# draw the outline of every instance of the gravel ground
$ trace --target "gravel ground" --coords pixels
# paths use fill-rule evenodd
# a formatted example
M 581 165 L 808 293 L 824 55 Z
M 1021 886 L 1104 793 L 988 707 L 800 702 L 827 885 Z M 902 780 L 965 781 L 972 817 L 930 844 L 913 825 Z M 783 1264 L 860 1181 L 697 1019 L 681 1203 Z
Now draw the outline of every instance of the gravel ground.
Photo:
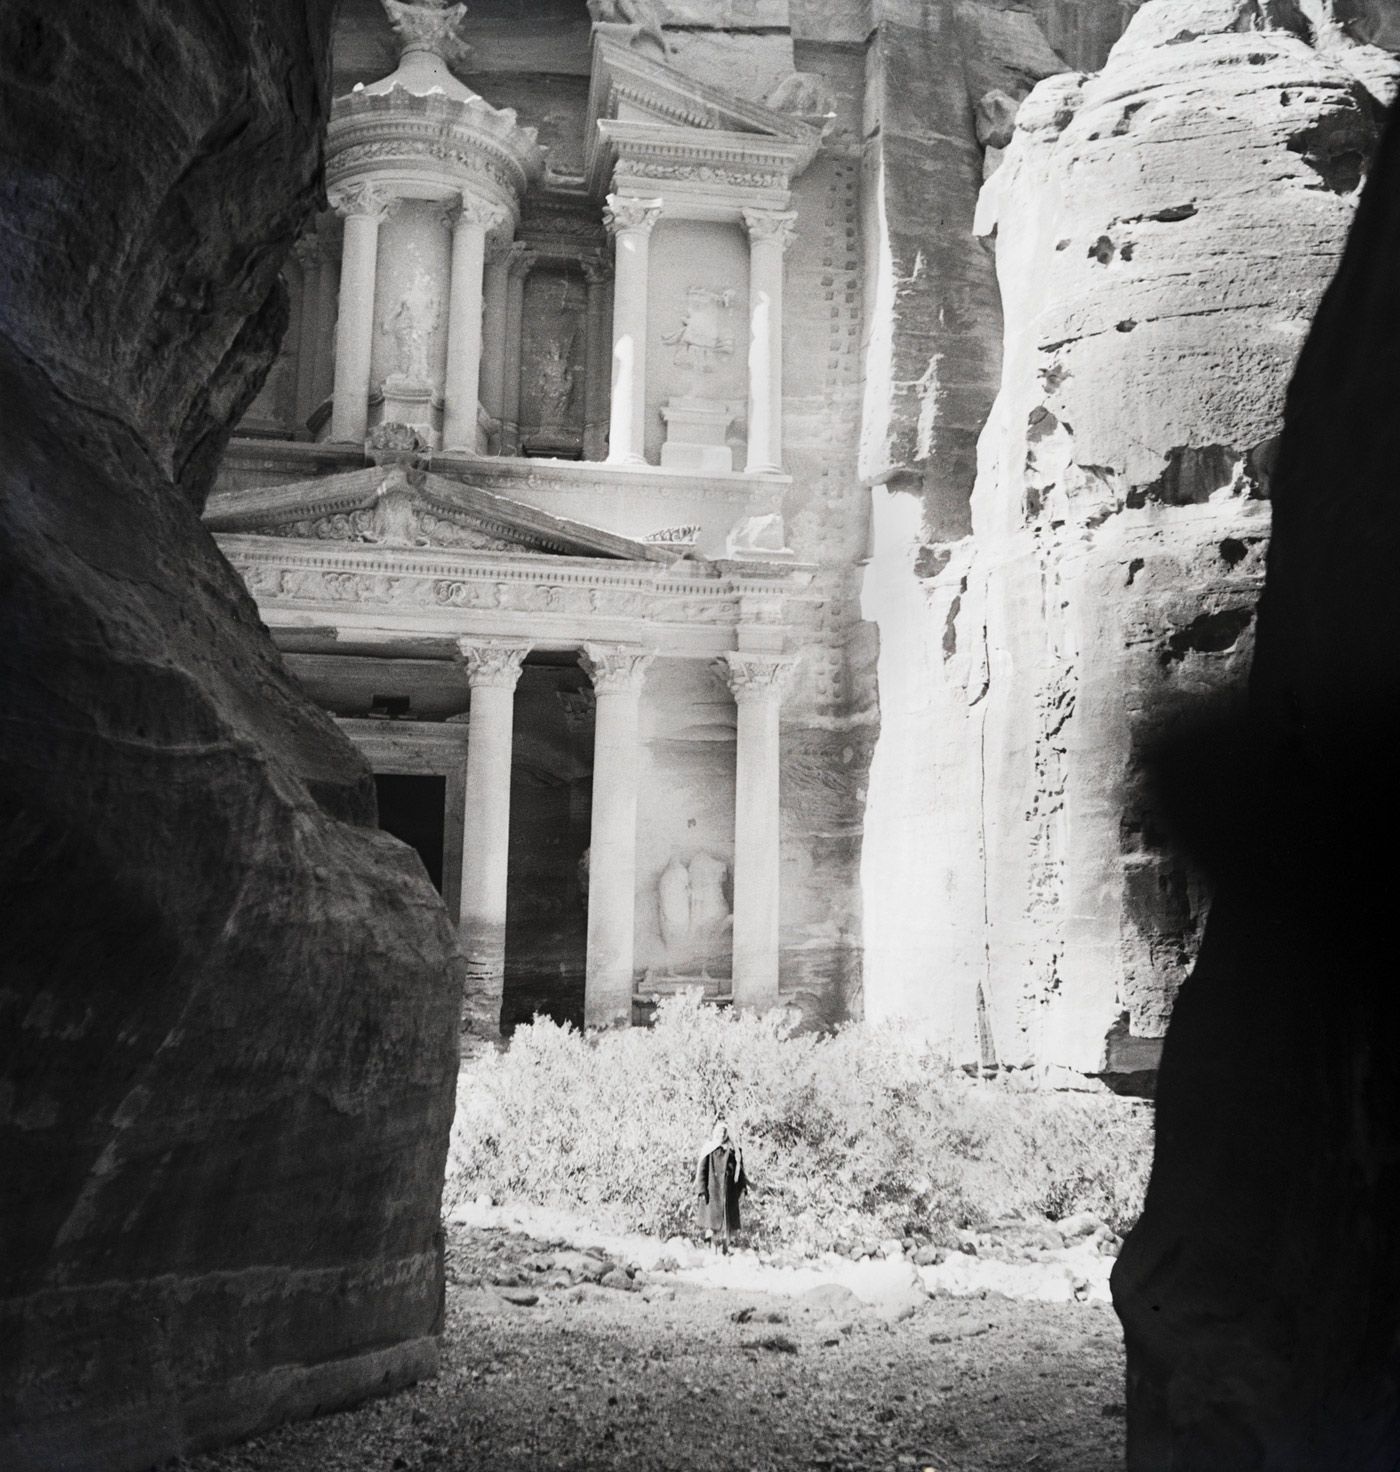
M 615 1468 L 649 1472 L 797 1472 L 875 1472 L 908 1468 L 955 1472 L 1116 1472 L 1123 1465 L 1122 1351 L 1116 1319 L 1104 1304 L 1039 1304 L 999 1298 L 933 1298 L 898 1319 L 865 1307 L 841 1289 L 796 1297 L 704 1287 L 640 1273 L 624 1287 L 599 1286 L 574 1271 L 550 1271 L 552 1246 L 520 1234 L 453 1227 L 449 1232 L 447 1319 L 439 1378 L 356 1410 L 284 1428 L 233 1448 L 171 1464 L 189 1472 L 589 1472 Z

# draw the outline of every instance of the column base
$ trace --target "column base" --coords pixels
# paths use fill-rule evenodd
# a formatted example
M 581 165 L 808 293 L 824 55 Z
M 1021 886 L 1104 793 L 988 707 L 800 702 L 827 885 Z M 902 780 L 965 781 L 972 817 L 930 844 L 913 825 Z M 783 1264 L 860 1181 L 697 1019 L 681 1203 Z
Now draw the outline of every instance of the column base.
M 744 474 L 772 474 L 777 475 L 783 473 L 782 466 L 772 463 L 746 463 L 744 470 Z
M 645 465 L 649 463 L 642 454 L 609 455 L 605 463 L 612 464 Z

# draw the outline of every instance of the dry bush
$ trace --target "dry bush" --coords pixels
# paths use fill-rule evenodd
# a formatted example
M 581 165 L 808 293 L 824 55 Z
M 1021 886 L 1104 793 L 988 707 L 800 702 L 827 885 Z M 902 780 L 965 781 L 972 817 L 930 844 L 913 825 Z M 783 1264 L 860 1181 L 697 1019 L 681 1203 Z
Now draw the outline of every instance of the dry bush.
M 478 1193 L 589 1213 L 658 1235 L 690 1231 L 694 1162 L 717 1114 L 726 1117 L 742 1147 L 753 1188 L 745 1202 L 745 1225 L 759 1243 L 810 1252 L 890 1235 L 950 1240 L 955 1230 L 1034 1210 L 1054 1218 L 1089 1209 L 1122 1231 L 1139 1211 L 1150 1157 L 1151 1123 L 1147 1108 L 1108 1098 L 1021 1093 L 971 1083 L 929 1048 L 891 1028 L 853 1024 L 830 1036 L 794 1035 L 790 1013 L 736 1014 L 705 1007 L 692 995 L 662 1002 L 654 1026 L 587 1037 L 542 1018 L 516 1031 L 508 1051 L 482 1053 L 462 1068 L 445 1198 L 447 1208 Z

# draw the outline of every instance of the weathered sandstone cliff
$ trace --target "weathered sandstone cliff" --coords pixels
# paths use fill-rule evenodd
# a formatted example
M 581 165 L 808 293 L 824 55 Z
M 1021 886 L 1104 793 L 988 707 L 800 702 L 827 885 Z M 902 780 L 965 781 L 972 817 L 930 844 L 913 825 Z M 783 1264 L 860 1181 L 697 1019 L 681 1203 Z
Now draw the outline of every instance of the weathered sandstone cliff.
M 1314 1472 L 1321 1468 L 1380 1472 L 1400 1462 L 1400 1238 L 1394 1204 L 1400 1192 L 1400 993 L 1394 982 L 1395 835 L 1400 816 L 1394 733 L 1400 723 L 1400 507 L 1395 492 L 1400 351 L 1400 130 L 1394 117 L 1336 278 L 1322 304 L 1290 387 L 1273 487 L 1275 510 L 1246 721 L 1214 721 L 1169 742 L 1156 763 L 1164 810 L 1210 876 L 1216 893 L 1198 960 L 1174 1008 L 1161 1065 L 1156 1153 L 1144 1215 L 1126 1243 L 1112 1280 L 1128 1350 L 1128 1464 L 1132 1472 Z
M 286 313 L 278 266 L 317 195 L 331 0 L 72 6 L 13 0 L 0 10 L 0 634 L 0 910 L 6 915 L 0 991 L 0 1463 L 8 1469 L 125 1468 L 402 1383 L 432 1368 L 442 1299 L 437 1208 L 452 1100 L 460 976 L 449 925 L 415 857 L 373 828 L 373 789 L 353 750 L 289 682 L 241 586 L 198 523 L 198 511 L 226 435 L 265 372 Z
M 1394 60 L 1286 7 L 1241 0 L 1153 0 L 1139 12 L 1098 77 L 1065 74 L 1040 83 L 1021 107 L 1013 141 L 982 194 L 978 225 L 994 237 L 1005 327 L 1000 393 L 982 436 L 968 536 L 953 541 L 941 502 L 877 490 L 865 614 L 878 623 L 881 736 L 873 761 L 864 846 L 867 999 L 873 1012 L 919 1016 L 963 1058 L 1007 1066 L 1050 1065 L 1126 1081 L 1150 1070 L 1176 992 L 1196 953 L 1208 898 L 1199 870 L 1166 838 L 1143 777 L 1147 753 L 1206 700 L 1235 699 L 1248 666 L 1267 535 L 1270 479 L 1284 385 L 1312 311 L 1337 259 L 1377 131 Z

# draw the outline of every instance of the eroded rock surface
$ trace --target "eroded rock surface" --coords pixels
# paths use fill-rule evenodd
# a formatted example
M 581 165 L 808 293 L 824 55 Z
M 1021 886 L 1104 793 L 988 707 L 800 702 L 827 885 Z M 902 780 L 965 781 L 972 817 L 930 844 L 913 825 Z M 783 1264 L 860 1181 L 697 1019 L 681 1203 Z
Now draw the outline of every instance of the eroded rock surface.
M 286 318 L 277 269 L 317 193 L 330 0 L 73 8 L 16 0 L 0 14 L 0 191 L 5 243 L 0 259 L 0 586 L 3 590 L 0 904 L 7 921 L 0 985 L 0 1171 L 7 1200 L 0 1251 L 0 1462 L 7 1468 L 124 1468 L 406 1382 L 433 1366 L 443 1298 L 437 1208 L 451 1110 L 460 976 L 450 927 L 415 857 L 373 828 L 373 789 L 353 750 L 289 682 L 244 591 L 196 519 L 229 427 L 258 386 Z
M 1246 721 L 1221 721 L 1173 740 L 1159 763 L 1165 804 L 1217 887 L 1199 958 L 1172 1015 L 1161 1069 L 1156 1154 L 1144 1215 L 1127 1240 L 1112 1282 L 1128 1348 L 1129 1468 L 1226 1472 L 1393 1468 L 1400 1457 L 1400 1243 L 1393 1203 L 1400 1188 L 1400 1077 L 1393 1043 L 1400 1020 L 1393 954 L 1396 829 L 1400 811 L 1393 738 L 1400 716 L 1400 599 L 1394 398 L 1400 390 L 1400 133 L 1393 117 L 1336 278 L 1324 300 L 1291 383 L 1274 481 L 1275 513 Z
M 1048 1064 L 1133 1084 L 1148 1074 L 1175 995 L 1197 951 L 1208 896 L 1201 871 L 1168 841 L 1143 777 L 1149 750 L 1204 701 L 1236 699 L 1248 667 L 1268 529 L 1268 494 L 1284 384 L 1314 307 L 1337 261 L 1396 64 L 1389 55 L 1312 26 L 1295 9 L 1223 0 L 1155 0 L 1140 10 L 1100 76 L 1061 75 L 1041 83 L 1020 107 L 1014 139 L 981 197 L 979 227 L 994 237 L 1006 324 L 1001 388 L 981 443 L 969 538 L 951 544 L 929 509 L 878 491 L 865 611 L 880 624 L 881 743 L 874 757 L 865 844 L 867 971 L 892 983 L 866 992 L 884 1012 L 921 1015 L 982 1066 Z

